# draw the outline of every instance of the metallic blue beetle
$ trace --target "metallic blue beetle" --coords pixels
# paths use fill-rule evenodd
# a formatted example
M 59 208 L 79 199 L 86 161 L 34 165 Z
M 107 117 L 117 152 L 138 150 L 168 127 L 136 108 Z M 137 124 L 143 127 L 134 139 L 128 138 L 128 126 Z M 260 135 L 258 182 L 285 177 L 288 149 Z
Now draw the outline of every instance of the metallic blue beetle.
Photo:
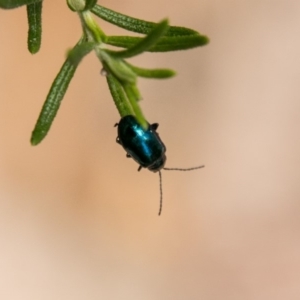
M 118 126 L 118 136 L 116 141 L 125 149 L 127 156 L 133 158 L 139 165 L 138 172 L 143 168 L 148 168 L 150 171 L 159 173 L 160 185 L 160 206 L 158 215 L 160 215 L 162 210 L 162 180 L 161 169 L 167 170 L 188 171 L 203 168 L 203 165 L 190 168 L 165 168 L 166 156 L 165 154 L 166 148 L 156 131 L 158 127 L 157 123 L 150 125 L 149 123 L 147 129 L 145 129 L 140 125 L 135 117 L 131 115 L 127 115 L 121 119 L 119 123 L 114 126 Z
M 140 166 L 138 170 L 142 168 L 147 168 L 153 172 L 157 172 L 164 168 L 166 160 L 166 148 L 156 131 L 158 127 L 157 123 L 151 125 L 149 124 L 147 129 L 145 129 L 140 125 L 135 117 L 131 115 L 127 115 L 121 119 L 118 125 L 118 133 L 117 142 L 122 145 L 126 152 L 127 152 L 127 156 L 133 158 Z

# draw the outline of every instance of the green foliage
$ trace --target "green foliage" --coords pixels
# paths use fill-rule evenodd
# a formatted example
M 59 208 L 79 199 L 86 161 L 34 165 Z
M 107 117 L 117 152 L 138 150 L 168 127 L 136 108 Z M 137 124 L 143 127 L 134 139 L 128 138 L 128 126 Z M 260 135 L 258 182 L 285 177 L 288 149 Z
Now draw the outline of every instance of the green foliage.
M 141 39 L 126 50 L 120 51 L 110 51 L 110 53 L 113 57 L 117 58 L 121 58 L 123 59 L 133 57 L 138 55 L 146 51 L 156 44 L 157 44 L 159 40 L 163 37 L 168 29 L 169 25 L 168 24 L 168 20 L 163 20 L 154 27 L 145 37 Z
M 25 5 L 27 5 L 40 2 L 43 0 L 0 0 L 0 8 L 7 9 L 11 9 L 19 7 Z
M 208 38 L 204 36 L 196 35 L 190 35 L 188 36 L 168 37 L 164 36 L 154 45 L 146 51 L 153 52 L 165 52 L 181 50 L 185 50 L 208 44 Z M 110 45 L 119 47 L 128 48 L 132 47 L 140 42 L 143 39 L 139 37 L 107 36 L 105 42 Z
M 131 64 L 127 63 L 127 64 L 137 76 L 147 78 L 159 79 L 163 79 L 172 77 L 176 75 L 175 71 L 168 69 L 147 69 L 134 66 Z
M 140 124 L 146 128 L 148 124 L 139 105 L 141 94 L 137 86 L 137 77 L 158 79 L 169 78 L 175 75 L 175 71 L 168 69 L 153 69 L 141 68 L 128 63 L 125 59 L 139 55 L 145 52 L 164 52 L 189 49 L 208 44 L 208 38 L 189 28 L 174 26 L 170 26 L 167 18 L 158 23 L 145 21 L 122 14 L 96 4 L 97 0 L 67 0 L 67 4 L 71 10 L 77 13 L 82 25 L 82 36 L 77 44 L 68 52 L 66 60 L 53 82 L 32 133 L 31 144 L 36 146 L 45 138 L 59 109 L 61 102 L 80 62 L 85 56 L 94 51 L 102 66 L 102 73 L 106 75 L 107 82 L 113 99 L 121 117 L 128 115 L 135 115 Z M 0 0 L 0 8 L 10 9 L 26 5 L 28 21 L 28 50 L 33 54 L 38 52 L 41 44 L 42 28 L 41 24 L 42 16 L 42 0 Z M 143 34 L 143 37 L 127 36 L 111 36 L 104 33 L 93 18 L 93 14 L 106 21 L 132 32 Z M 109 45 L 125 48 L 118 51 L 109 49 Z
M 28 32 L 28 38 L 27 42 L 28 46 L 28 50 L 33 54 L 37 53 L 39 50 L 41 45 L 42 25 L 42 1 L 40 2 L 34 3 L 27 5 L 27 14 L 29 27 Z
M 76 62 L 68 57 L 54 80 L 51 87 L 43 106 L 38 119 L 35 127 L 32 133 L 31 140 L 31 145 L 36 145 L 42 141 L 47 134 L 50 128 L 60 106 L 62 100 L 66 92 L 70 82 L 73 77 L 77 67 L 80 60 L 77 60 Z M 78 48 L 83 44 L 83 40 L 82 38 L 74 48 L 73 51 L 76 52 Z

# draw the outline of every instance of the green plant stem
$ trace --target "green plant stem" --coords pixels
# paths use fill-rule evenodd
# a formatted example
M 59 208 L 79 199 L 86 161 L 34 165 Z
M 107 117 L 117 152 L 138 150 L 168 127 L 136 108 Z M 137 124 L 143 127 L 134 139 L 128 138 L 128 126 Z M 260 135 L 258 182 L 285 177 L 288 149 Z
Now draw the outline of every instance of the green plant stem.
M 97 24 L 92 17 L 91 13 L 88 11 L 83 11 L 78 13 L 82 23 L 83 29 L 86 35 L 89 39 L 89 40 L 95 42 L 93 43 L 97 43 L 101 44 L 106 38 L 106 37 L 104 33 Z

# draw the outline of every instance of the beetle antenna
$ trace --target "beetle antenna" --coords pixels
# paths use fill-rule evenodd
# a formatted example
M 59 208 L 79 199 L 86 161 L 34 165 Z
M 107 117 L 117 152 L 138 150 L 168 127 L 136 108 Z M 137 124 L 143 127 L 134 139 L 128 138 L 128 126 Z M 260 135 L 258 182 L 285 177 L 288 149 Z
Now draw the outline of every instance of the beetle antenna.
M 200 165 L 202 166 L 198 166 L 189 168 L 163 168 L 164 170 L 168 170 L 168 171 L 172 170 L 181 171 L 190 171 L 206 167 L 204 165 Z
M 159 179 L 160 193 L 160 204 L 159 211 L 158 215 L 160 216 L 162 211 L 163 198 L 162 181 L 162 176 L 161 171 L 158 171 L 159 175 Z M 176 171 L 190 171 L 206 167 L 204 165 L 200 165 L 202 166 L 198 166 L 189 168 L 163 168 L 163 170 L 171 171 L 175 170 Z
M 159 173 L 159 178 L 160 194 L 160 204 L 159 211 L 158 215 L 160 216 L 162 211 L 162 202 L 163 198 L 162 185 L 162 178 L 161 171 L 157 172 Z

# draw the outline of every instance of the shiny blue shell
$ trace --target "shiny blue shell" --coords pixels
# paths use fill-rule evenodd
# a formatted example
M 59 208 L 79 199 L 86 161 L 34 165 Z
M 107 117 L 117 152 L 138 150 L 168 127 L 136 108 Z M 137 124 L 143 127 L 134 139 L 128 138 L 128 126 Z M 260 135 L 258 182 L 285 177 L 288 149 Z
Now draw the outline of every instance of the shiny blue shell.
M 139 124 L 135 117 L 131 115 L 127 115 L 121 119 L 118 125 L 118 133 L 117 142 L 122 145 L 126 152 L 128 156 L 134 159 L 141 167 L 147 168 L 151 171 L 156 172 L 160 170 L 164 167 L 166 160 L 166 148 L 156 131 L 158 124 L 149 125 L 146 130 Z

